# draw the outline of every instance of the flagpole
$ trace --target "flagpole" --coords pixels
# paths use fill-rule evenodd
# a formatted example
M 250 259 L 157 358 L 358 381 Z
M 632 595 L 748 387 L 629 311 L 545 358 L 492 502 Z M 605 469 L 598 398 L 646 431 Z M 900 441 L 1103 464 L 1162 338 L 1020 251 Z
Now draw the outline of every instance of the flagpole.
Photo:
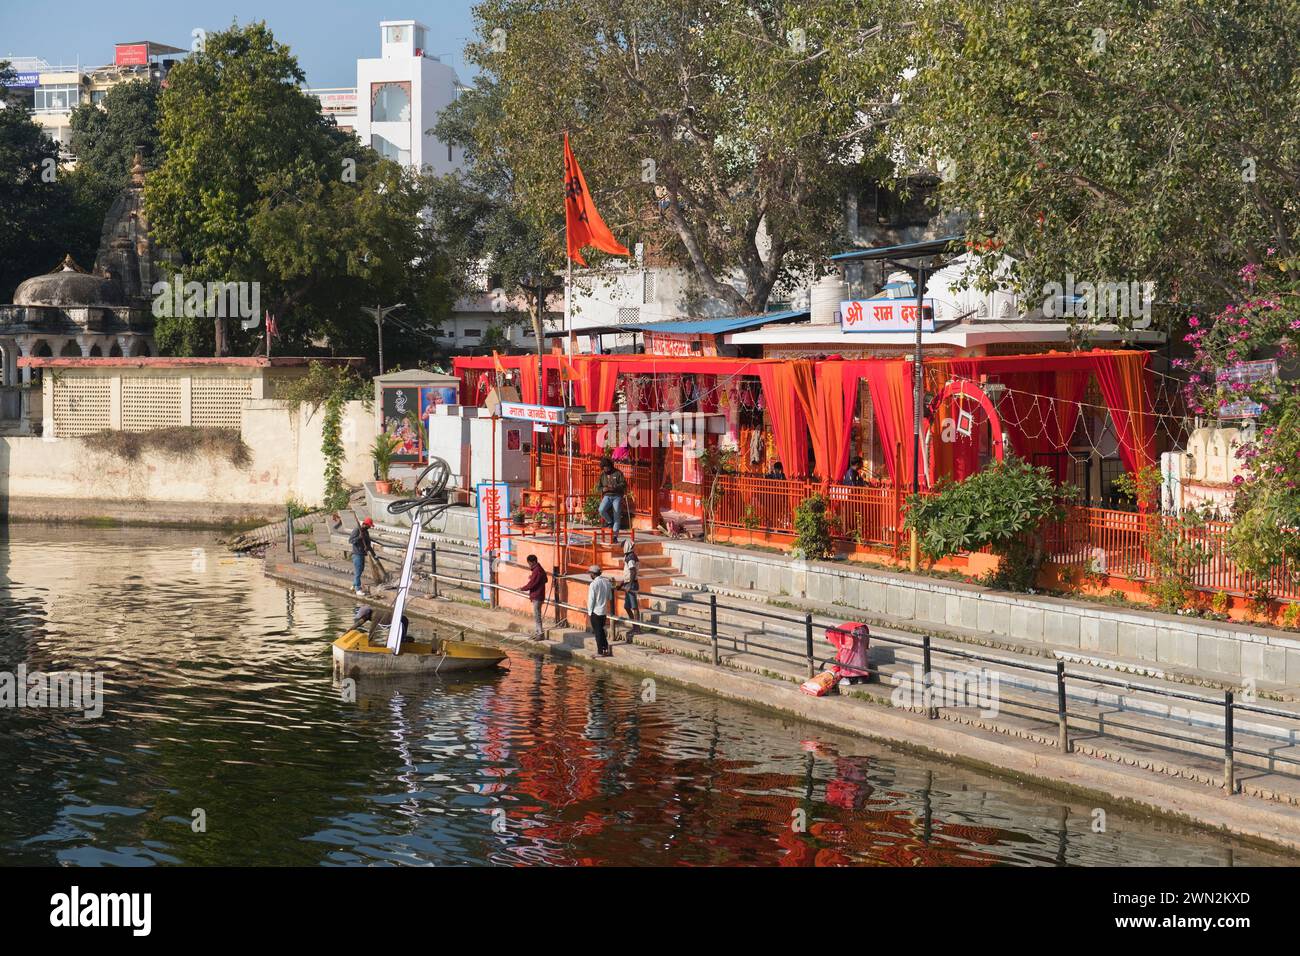
M 568 406 L 572 406 L 574 402 L 573 366 L 571 361 L 574 349 L 573 332 L 571 312 L 573 290 L 572 283 L 572 257 L 566 255 L 565 308 L 566 353 L 569 359 L 568 370 Z M 566 414 L 566 444 L 567 460 L 566 477 L 567 487 L 565 504 L 566 514 L 573 501 L 573 427 Z M 566 539 L 565 546 L 567 573 L 568 549 L 568 542 Z

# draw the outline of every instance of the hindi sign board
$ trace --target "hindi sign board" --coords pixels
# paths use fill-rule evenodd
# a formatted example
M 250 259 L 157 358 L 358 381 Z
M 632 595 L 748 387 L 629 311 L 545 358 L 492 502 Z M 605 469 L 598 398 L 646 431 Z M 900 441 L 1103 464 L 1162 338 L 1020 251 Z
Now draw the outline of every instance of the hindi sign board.
M 868 299 L 843 301 L 840 305 L 841 328 L 843 332 L 863 333 L 868 332 L 916 332 L 918 307 L 914 299 Z M 933 333 L 935 327 L 933 299 L 924 299 L 920 330 Z
M 509 485 L 504 482 L 479 482 L 475 487 L 476 492 L 478 527 L 478 538 L 481 556 L 480 560 L 481 600 L 491 601 L 492 589 L 489 585 L 492 579 L 492 562 L 503 555 L 508 556 L 511 552 L 509 501 Z
M 503 401 L 499 407 L 499 414 L 503 418 L 529 421 L 535 424 L 560 426 L 565 424 L 565 408 L 560 406 L 551 406 L 509 401 Z

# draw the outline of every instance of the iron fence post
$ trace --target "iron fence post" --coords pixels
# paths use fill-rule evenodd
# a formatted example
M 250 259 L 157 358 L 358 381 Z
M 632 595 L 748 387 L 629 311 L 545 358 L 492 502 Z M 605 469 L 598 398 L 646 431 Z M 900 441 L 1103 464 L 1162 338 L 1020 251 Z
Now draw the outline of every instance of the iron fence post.
M 564 606 L 567 600 L 567 583 L 563 589 L 563 595 L 561 591 L 560 565 L 553 565 L 552 574 L 552 579 L 555 608 L 555 621 L 557 626 L 568 626 L 567 610 Z
M 718 643 L 717 610 L 716 594 L 710 593 L 710 634 L 712 653 L 712 661 L 714 666 L 718 666 L 720 662 Z
M 1230 795 L 1235 793 L 1234 744 L 1234 693 L 1229 689 L 1225 694 L 1224 706 L 1225 712 L 1224 761 L 1224 791 Z
M 432 592 L 432 596 L 436 598 L 439 596 L 437 570 L 437 544 L 436 539 L 431 538 L 430 549 L 430 565 Z
M 928 719 L 937 719 L 938 711 L 933 702 L 931 664 L 931 642 L 930 635 L 926 634 L 923 637 L 923 705 Z
M 1057 706 L 1059 733 L 1059 745 L 1063 753 L 1070 753 L 1072 749 L 1068 734 L 1065 676 L 1065 666 L 1063 661 L 1058 660 L 1056 664 Z
M 290 506 L 286 505 L 286 534 L 289 556 L 291 562 L 296 563 L 296 544 L 294 536 L 294 522 L 292 510 Z
M 815 674 L 812 614 L 808 612 L 805 616 L 805 632 L 807 667 L 807 677 L 812 678 Z

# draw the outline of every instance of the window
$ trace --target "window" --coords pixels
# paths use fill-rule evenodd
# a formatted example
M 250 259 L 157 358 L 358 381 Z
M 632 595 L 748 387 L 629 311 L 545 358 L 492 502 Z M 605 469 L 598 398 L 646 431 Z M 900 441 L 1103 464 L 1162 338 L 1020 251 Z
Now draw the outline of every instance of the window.
M 91 92 L 91 103 L 96 106 L 100 106 L 107 94 L 107 90 L 104 90 L 95 90 Z
M 477 328 L 467 328 L 463 330 L 463 336 L 466 338 L 482 338 L 482 330 Z
M 79 88 L 76 84 L 41 86 L 36 89 L 34 107 L 36 112 L 64 112 L 75 108 L 79 102 Z
M 634 324 L 640 322 L 640 310 L 636 307 L 620 307 L 618 310 L 618 324 Z
M 427 40 L 426 31 L 422 28 L 418 27 L 414 29 L 414 46 L 417 53 L 421 53 L 427 49 Z
M 449 164 L 453 161 L 453 146 L 450 144 L 448 144 L 447 149 L 447 158 Z
M 378 134 L 371 134 L 371 146 L 382 156 L 404 165 L 410 165 L 410 152 L 397 146 Z
M 396 82 L 374 83 L 371 88 L 372 122 L 409 122 L 411 117 L 411 102 L 410 83 L 406 81 Z

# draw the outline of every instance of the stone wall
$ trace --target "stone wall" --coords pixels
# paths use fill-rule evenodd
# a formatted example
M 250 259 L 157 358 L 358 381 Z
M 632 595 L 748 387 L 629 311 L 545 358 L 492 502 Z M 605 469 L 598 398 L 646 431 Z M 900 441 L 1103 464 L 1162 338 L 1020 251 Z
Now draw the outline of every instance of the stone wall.
M 795 562 L 784 556 L 670 540 L 664 550 L 686 577 L 718 586 L 762 591 L 866 610 L 915 624 L 974 632 L 989 639 L 1034 644 L 1088 656 L 1139 662 L 1153 670 L 1192 671 L 1233 684 L 1249 678 L 1262 684 L 1300 686 L 1300 634 L 1043 596 L 1015 595 L 957 582 L 879 571 L 841 563 Z
M 320 505 L 324 495 L 324 465 L 321 450 L 324 410 L 296 409 L 281 401 L 257 398 L 244 403 L 241 432 L 252 461 L 242 468 L 221 457 L 201 452 L 190 457 L 146 451 L 133 461 L 89 446 L 80 438 L 15 437 L 0 439 L 0 518 L 50 519 L 99 518 L 145 523 L 249 521 L 282 516 L 287 499 L 293 498 L 307 505 Z M 373 477 L 368 450 L 376 431 L 375 416 L 353 401 L 345 410 L 342 430 L 345 458 L 343 479 L 351 485 Z

